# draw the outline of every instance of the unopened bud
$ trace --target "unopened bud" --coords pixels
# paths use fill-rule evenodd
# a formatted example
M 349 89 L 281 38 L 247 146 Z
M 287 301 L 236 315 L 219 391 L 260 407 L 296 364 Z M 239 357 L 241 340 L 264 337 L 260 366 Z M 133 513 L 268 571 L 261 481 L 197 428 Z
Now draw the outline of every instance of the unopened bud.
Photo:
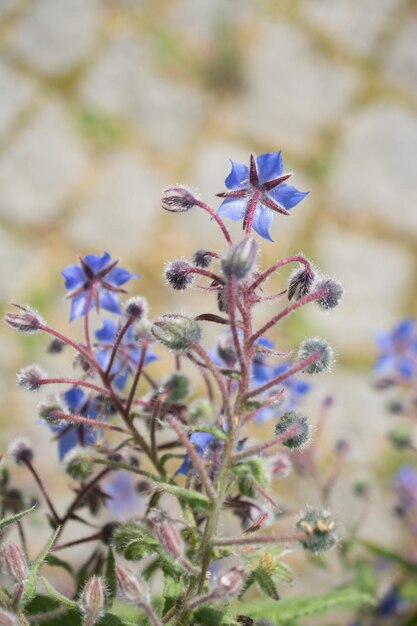
M 190 189 L 181 185 L 166 188 L 164 191 L 161 200 L 162 208 L 171 212 L 186 212 L 195 206 L 196 202 L 196 198 Z
M 213 259 L 213 253 L 208 250 L 203 249 L 199 249 L 193 254 L 192 261 L 196 266 L 201 268 L 206 269 L 210 266 Z
M 234 246 L 230 247 L 225 256 L 221 262 L 223 273 L 228 278 L 233 277 L 238 281 L 244 280 L 250 273 L 253 270 L 257 254 L 257 244 L 255 240 L 251 238 L 246 238 Z
M 292 273 L 289 280 L 287 294 L 289 300 L 293 299 L 298 300 L 307 295 L 310 291 L 315 278 L 315 274 L 311 266 L 303 266 Z
M 62 422 L 62 413 L 64 412 L 64 408 L 61 400 L 59 396 L 49 396 L 39 404 L 38 409 L 39 416 L 47 422 L 51 424 L 56 424 Z
M 310 438 L 311 434 L 311 425 L 306 416 L 296 412 L 286 412 L 275 426 L 275 431 L 276 435 L 284 435 L 288 432 L 288 436 L 281 441 L 283 445 L 291 449 L 299 449 L 306 445 Z
M 121 595 L 127 600 L 137 605 L 148 602 L 148 597 L 149 593 L 145 584 L 132 572 L 128 569 L 116 565 L 116 575 Z
M 20 310 L 20 312 L 14 313 L 8 313 L 4 316 L 4 320 L 7 325 L 16 330 L 28 334 L 38 333 L 45 324 L 45 320 L 41 317 L 39 313 L 27 305 L 25 306 L 17 304 L 13 305 Z
M 174 559 L 178 559 L 182 557 L 184 553 L 184 543 L 182 538 L 175 526 L 166 521 L 164 521 L 156 525 L 155 529 L 155 533 L 161 545 Z
M 316 374 L 325 371 L 329 371 L 333 362 L 333 350 L 327 341 L 318 337 L 305 340 L 301 345 L 298 352 L 298 358 L 301 362 L 306 360 L 316 352 L 318 355 L 317 360 L 309 365 L 305 367 L 304 371 L 310 374 Z
M 18 623 L 15 615 L 4 609 L 0 609 L 0 626 L 16 626 Z
M 129 317 L 134 318 L 137 322 L 147 316 L 148 312 L 148 303 L 146 299 L 140 296 L 135 296 L 128 299 L 125 303 L 125 314 L 129 319 Z
M 18 546 L 14 544 L 7 544 L 2 547 L 2 552 L 7 571 L 11 578 L 17 583 L 22 583 L 27 579 L 28 567 L 27 562 L 23 554 Z
M 229 286 L 225 285 L 223 286 L 219 286 L 217 290 L 217 300 L 218 308 L 220 312 L 228 313 L 229 311 L 229 302 L 228 287 Z
M 50 354 L 57 354 L 61 353 L 64 349 L 66 345 L 65 342 L 57 338 L 54 338 L 49 344 L 47 348 L 47 352 Z
M 392 429 L 389 433 L 389 439 L 392 445 L 398 450 L 406 450 L 404 449 L 412 448 L 413 444 L 411 434 L 408 430 L 403 427 L 399 427 Z
M 201 331 L 197 322 L 191 318 L 182 315 L 174 314 L 165 314 L 158 319 L 152 326 L 151 331 L 155 339 L 162 343 L 166 347 L 177 352 L 185 352 L 191 349 L 194 343 L 199 342 L 201 335 Z
M 11 442 L 9 446 L 8 451 L 9 455 L 16 464 L 19 465 L 24 464 L 28 462 L 30 463 L 33 459 L 34 454 L 33 453 L 32 445 L 29 439 L 25 437 L 20 437 Z
M 215 586 L 218 596 L 224 597 L 225 596 L 236 596 L 242 588 L 244 581 L 244 569 L 243 565 L 236 565 L 229 570 L 219 575 L 216 581 Z
M 304 537 L 301 542 L 305 549 L 314 553 L 319 553 L 329 550 L 336 543 L 338 538 L 337 533 L 336 524 L 330 512 L 326 510 L 320 510 L 315 508 L 311 508 L 300 518 L 296 525 L 297 530 L 304 532 Z
M 93 626 L 104 615 L 107 598 L 107 592 L 102 578 L 97 576 L 92 576 L 87 582 L 81 595 L 79 602 L 80 607 L 84 615 L 84 626 Z
M 94 471 L 94 465 L 91 454 L 86 448 L 76 447 L 69 451 L 64 458 L 65 468 L 67 474 L 76 480 L 85 480 L 91 476 Z
M 36 391 L 41 387 L 43 379 L 47 378 L 46 372 L 38 365 L 35 364 L 21 369 L 17 374 L 17 385 L 29 391 Z
M 194 276 L 191 265 L 187 261 L 181 260 L 175 260 L 169 263 L 168 263 L 165 269 L 165 277 L 169 285 L 176 290 L 186 290 L 194 281 L 195 276 Z
M 321 308 L 328 310 L 334 308 L 339 304 L 342 299 L 343 295 L 343 288 L 340 282 L 334 279 L 322 279 L 315 284 L 316 291 L 324 291 L 325 293 L 321 297 L 317 299 L 317 302 Z
M 166 378 L 163 384 L 163 388 L 165 392 L 168 392 L 167 400 L 173 402 L 179 402 L 183 400 L 190 394 L 191 390 L 191 386 L 189 378 L 181 373 L 175 372 Z

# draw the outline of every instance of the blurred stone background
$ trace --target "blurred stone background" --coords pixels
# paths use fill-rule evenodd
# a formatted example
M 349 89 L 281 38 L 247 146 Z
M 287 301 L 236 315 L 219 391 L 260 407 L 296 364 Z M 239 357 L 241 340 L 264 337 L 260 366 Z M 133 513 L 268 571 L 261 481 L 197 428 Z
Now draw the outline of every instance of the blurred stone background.
M 215 203 L 229 169 L 228 159 L 247 162 L 249 152 L 283 151 L 286 168 L 295 172 L 294 185 L 312 193 L 286 219 L 277 217 L 272 230 L 275 244 L 263 243 L 262 263 L 303 249 L 323 272 L 337 276 L 346 287 L 345 305 L 329 316 L 313 308 L 296 316 L 276 338 L 281 346 L 292 347 L 308 332 L 329 337 L 339 356 L 334 373 L 318 381 L 319 393 L 333 392 L 337 401 L 329 427 L 329 441 L 346 435 L 353 441 L 350 463 L 352 480 L 378 467 L 388 422 L 371 382 L 375 332 L 416 311 L 417 217 L 417 4 L 412 0 L 52 0 L 0 0 L 0 309 L 10 301 L 31 302 L 52 323 L 69 330 L 61 271 L 77 254 L 110 252 L 142 277 L 136 288 L 148 297 L 154 315 L 170 306 L 182 311 L 205 309 L 198 292 L 175 298 L 160 279 L 165 260 L 191 254 L 196 248 L 223 244 L 214 226 L 203 212 L 177 216 L 163 213 L 158 204 L 163 187 L 179 181 L 195 186 L 206 201 Z M 35 426 L 37 399 L 14 389 L 15 369 L 33 359 L 63 373 L 62 365 L 38 354 L 45 340 L 20 338 L 4 327 L 0 333 L 1 451 L 22 429 L 47 451 L 39 461 L 52 488 L 62 479 L 49 469 L 56 464 L 55 447 L 45 442 L 45 430 Z M 346 504 L 351 483 L 346 480 L 336 508 L 346 509 L 347 523 L 355 518 L 355 508 Z M 370 519 L 369 532 L 382 538 L 388 532 L 377 511 Z M 307 401 L 307 410 L 315 411 L 314 399 Z M 284 282 L 278 278 L 269 285 L 277 288 Z

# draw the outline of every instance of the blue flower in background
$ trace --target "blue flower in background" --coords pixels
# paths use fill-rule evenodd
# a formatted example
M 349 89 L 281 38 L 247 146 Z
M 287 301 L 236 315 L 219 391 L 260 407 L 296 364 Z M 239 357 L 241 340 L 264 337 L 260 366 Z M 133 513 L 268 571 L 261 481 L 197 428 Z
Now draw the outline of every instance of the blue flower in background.
M 201 431 L 192 433 L 190 437 L 190 441 L 195 447 L 198 454 L 202 456 L 205 452 L 210 443 L 213 441 L 214 437 L 211 433 Z M 187 452 L 183 462 L 180 467 L 176 472 L 176 474 L 182 474 L 187 475 L 190 470 L 192 466 L 192 462 Z
M 409 379 L 417 375 L 417 326 L 415 320 L 409 318 L 402 321 L 390 332 L 382 332 L 377 335 L 377 344 L 380 353 L 373 369 L 378 376 L 394 377 L 398 376 L 402 378 Z
M 112 366 L 112 372 L 115 376 L 114 382 L 119 389 L 123 389 L 127 381 L 129 374 L 135 371 L 139 363 L 142 353 L 142 349 L 137 339 L 135 339 L 134 327 L 132 324 L 126 332 L 123 337 L 118 348 L 117 353 Z M 95 335 L 99 342 L 96 355 L 101 368 L 105 370 L 109 363 L 114 343 L 120 329 L 120 325 L 109 319 L 105 319 L 102 328 L 96 331 Z M 154 353 L 148 349 L 146 353 L 144 364 L 147 364 L 157 359 Z
M 103 489 L 106 495 L 106 506 L 116 519 L 125 519 L 131 517 L 138 517 L 144 504 L 145 500 L 137 491 L 135 481 L 131 472 L 122 470 L 113 473 L 108 481 L 103 484 Z
M 91 254 L 79 258 L 80 264 L 71 265 L 65 268 L 62 273 L 65 279 L 65 286 L 70 292 L 66 297 L 72 299 L 70 321 L 86 314 L 88 295 L 92 286 L 95 285 L 95 291 L 89 309 L 95 306 L 117 314 L 121 313 L 117 294 L 126 292 L 120 287 L 133 278 L 138 278 L 137 274 L 132 274 L 125 269 L 117 267 L 118 260 L 112 261 L 109 253 L 105 252 L 101 257 Z
M 260 409 L 256 416 L 256 423 L 262 423 L 290 411 L 294 411 L 298 409 L 300 403 L 303 398 L 312 388 L 311 384 L 304 380 L 292 376 L 280 383 L 285 390 L 284 396 L 278 405 Z M 275 367 L 270 367 L 268 373 L 266 366 L 261 372 L 261 378 L 256 379 L 256 373 L 260 371 L 253 369 L 254 380 L 257 385 L 263 384 L 276 377 L 294 366 L 290 363 L 285 363 Z
M 51 425 L 52 431 L 57 435 L 58 445 L 59 459 L 62 460 L 68 452 L 78 445 L 86 446 L 95 445 L 97 440 L 101 435 L 101 429 L 83 425 L 68 424 L 61 424 Z M 97 397 L 86 395 L 83 390 L 77 387 L 73 387 L 62 395 L 64 401 L 70 412 L 76 414 L 95 419 L 99 415 L 102 404 Z
M 248 218 L 248 210 L 255 193 L 259 195 L 252 223 L 254 230 L 262 237 L 271 241 L 270 230 L 275 212 L 288 215 L 290 209 L 299 203 L 308 193 L 301 192 L 294 187 L 284 183 L 292 174 L 283 174 L 283 164 L 280 152 L 274 153 L 268 153 L 255 157 L 251 155 L 249 168 L 245 165 L 231 161 L 232 169 L 225 181 L 226 187 L 230 190 L 216 195 L 225 199 L 218 210 L 218 215 L 227 217 L 236 221 L 243 220 L 244 229 Z

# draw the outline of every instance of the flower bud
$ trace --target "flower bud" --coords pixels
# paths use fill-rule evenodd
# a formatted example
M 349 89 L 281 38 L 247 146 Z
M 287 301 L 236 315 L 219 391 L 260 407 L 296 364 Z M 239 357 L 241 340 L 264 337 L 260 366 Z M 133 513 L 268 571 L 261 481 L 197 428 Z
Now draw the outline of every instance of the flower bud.
M 148 303 L 146 299 L 140 296 L 135 296 L 128 299 L 125 303 L 124 309 L 126 317 L 133 318 L 137 321 L 142 319 L 147 316 L 148 312 Z
M 329 550 L 336 543 L 338 538 L 336 524 L 330 512 L 326 510 L 320 510 L 315 508 L 311 508 L 299 519 L 296 525 L 296 529 L 304 533 L 304 537 L 301 543 L 305 549 L 315 554 Z
M 220 312 L 228 313 L 229 311 L 229 302 L 228 287 L 229 286 L 225 285 L 223 286 L 219 286 L 217 289 L 217 302 L 218 308 Z
M 199 342 L 201 335 L 201 331 L 197 322 L 191 318 L 177 314 L 165 314 L 158 319 L 152 326 L 151 331 L 155 339 L 162 343 L 166 347 L 177 352 L 185 352 L 191 349 L 194 343 Z
M 166 521 L 163 521 L 155 525 L 155 533 L 162 547 L 175 559 L 180 559 L 184 553 L 184 543 L 182 538 L 175 526 Z
M 288 438 L 285 438 L 282 442 L 283 445 L 291 449 L 300 449 L 309 441 L 311 434 L 311 425 L 306 416 L 296 412 L 286 412 L 275 426 L 275 431 L 276 435 L 281 435 L 286 433 L 292 431 L 294 427 L 298 427 L 298 432 L 295 434 L 289 434 Z
M 17 374 L 17 385 L 29 391 L 34 391 L 38 390 L 41 386 L 41 381 L 45 378 L 47 378 L 47 374 L 42 368 L 35 364 L 21 369 Z
M 59 396 L 49 396 L 39 404 L 38 409 L 39 416 L 47 422 L 51 424 L 56 424 L 61 422 L 62 420 L 61 414 L 64 412 L 64 408 L 62 404 L 61 400 Z
M 16 616 L 9 612 L 4 609 L 0 608 L 0 626 L 16 626 L 18 622 L 16 620 Z
M 289 280 L 287 294 L 289 301 L 293 299 L 298 300 L 307 295 L 310 291 L 315 278 L 315 274 L 311 266 L 303 266 L 292 273 Z
M 240 564 L 233 567 L 229 570 L 219 575 L 216 580 L 215 585 L 216 592 L 219 597 L 229 596 L 230 597 L 236 596 L 242 588 L 244 581 L 244 566 Z
M 31 462 L 34 456 L 32 447 L 31 443 L 29 439 L 24 437 L 20 437 L 11 442 L 9 446 L 8 451 L 9 455 L 12 459 L 17 465 L 25 464 L 27 462 Z
M 174 260 L 167 265 L 165 269 L 165 277 L 169 285 L 176 290 L 186 290 L 194 281 L 194 276 L 191 265 L 187 261 L 181 260 Z
M 189 408 L 190 421 L 193 423 L 200 421 L 210 423 L 213 421 L 215 412 L 212 402 L 206 398 L 198 398 L 193 401 Z
M 196 198 L 190 189 L 181 185 L 166 188 L 164 191 L 161 200 L 162 208 L 171 212 L 186 212 L 195 206 L 196 202 Z
M 91 476 L 94 471 L 94 465 L 91 454 L 87 449 L 77 446 L 68 452 L 64 458 L 65 468 L 67 474 L 75 480 L 85 480 Z
M 315 353 L 318 352 L 318 360 L 305 367 L 304 371 L 310 374 L 316 374 L 325 371 L 329 371 L 333 362 L 333 350 L 326 340 L 317 337 L 305 340 L 301 345 L 298 352 L 298 358 L 301 362 L 307 359 Z
M 27 305 L 25 306 L 17 304 L 13 304 L 22 312 L 14 313 L 8 313 L 4 316 L 4 320 L 7 325 L 16 330 L 28 334 L 33 334 L 39 332 L 46 322 L 40 315 L 39 313 Z
M 392 445 L 398 450 L 403 450 L 408 449 L 413 447 L 413 443 L 412 439 L 411 434 L 408 429 L 401 427 L 397 427 L 389 432 L 389 439 Z
M 109 522 L 102 526 L 101 533 L 101 540 L 104 544 L 109 546 L 112 544 L 113 540 L 116 530 L 120 527 L 120 523 L 116 522 Z
M 244 280 L 252 271 L 256 260 L 257 252 L 257 245 L 255 240 L 247 237 L 236 245 L 230 247 L 221 262 L 223 273 L 228 278 L 233 277 L 238 281 Z
M 82 592 L 79 602 L 81 610 L 84 615 L 84 625 L 93 626 L 103 615 L 105 611 L 107 598 L 107 592 L 102 578 L 98 576 L 92 576 L 87 582 Z
M 324 295 L 317 299 L 317 303 L 319 304 L 321 308 L 328 310 L 336 307 L 340 302 L 343 296 L 343 288 L 340 282 L 336 280 L 332 279 L 322 279 L 316 283 L 315 288 L 318 291 L 325 291 Z
M 175 372 L 165 379 L 163 386 L 164 391 L 168 392 L 167 400 L 173 402 L 180 402 L 186 398 L 190 394 L 191 390 L 191 386 L 189 378 L 182 374 L 177 372 Z
M 137 605 L 148 602 L 148 597 L 149 593 L 145 584 L 134 574 L 128 569 L 116 565 L 116 575 L 121 595 L 130 602 Z
M 207 269 L 211 265 L 213 258 L 213 253 L 208 250 L 202 249 L 198 249 L 193 255 L 192 260 L 195 265 L 203 269 Z
M 61 353 L 64 349 L 66 345 L 63 341 L 57 338 L 54 338 L 49 344 L 47 348 L 47 352 L 50 354 L 57 354 Z
M 27 562 L 23 554 L 18 546 L 14 544 L 7 544 L 2 547 L 2 552 L 7 571 L 10 577 L 17 583 L 22 583 L 27 579 L 28 567 Z

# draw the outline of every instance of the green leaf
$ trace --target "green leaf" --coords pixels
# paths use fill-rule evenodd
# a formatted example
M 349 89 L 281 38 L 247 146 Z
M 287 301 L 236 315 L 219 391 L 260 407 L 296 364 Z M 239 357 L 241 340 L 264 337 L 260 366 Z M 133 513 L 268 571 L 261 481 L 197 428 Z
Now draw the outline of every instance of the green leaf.
M 256 578 L 256 582 L 257 582 L 261 590 L 268 596 L 274 600 L 278 600 L 279 596 L 275 585 L 272 576 L 263 570 L 260 570 L 257 574 Z
M 54 555 L 52 554 L 48 554 L 44 562 L 49 565 L 52 566 L 60 567 L 67 571 L 72 577 L 74 574 L 73 570 L 70 564 L 60 559 Z
M 56 614 L 58 608 L 56 600 L 50 597 L 37 594 L 25 608 L 25 614 L 31 617 L 30 621 L 38 626 L 70 626 L 81 626 L 82 622 L 80 610 L 63 610 L 62 613 Z M 48 613 L 51 612 L 51 617 L 48 619 Z
M 6 518 L 0 520 L 0 531 L 1 531 L 8 526 L 18 521 L 27 515 L 31 513 L 36 509 L 36 505 L 26 510 L 18 513 L 13 516 Z
M 136 624 L 121 618 L 113 614 L 109 613 L 102 617 L 99 622 L 97 622 L 96 626 L 136 626 Z
M 193 612 L 191 622 L 196 626 L 239 626 L 235 619 L 224 613 L 216 609 L 208 607 L 202 607 Z
M 279 625 L 292 620 L 296 620 L 310 616 L 317 615 L 321 615 L 334 610 L 345 609 L 353 609 L 361 606 L 364 604 L 373 604 L 373 599 L 370 595 L 350 588 L 333 591 L 329 593 L 317 596 L 311 596 L 287 598 L 277 602 L 270 600 L 259 601 L 239 606 L 239 613 L 246 614 L 256 619 L 267 616 L 274 624 Z
M 164 614 L 168 612 L 172 607 L 177 599 L 184 590 L 184 582 L 181 580 L 177 580 L 168 575 L 165 575 L 164 578 L 163 597 L 165 600 L 163 612 Z
M 24 606 L 34 598 L 36 591 L 37 577 L 40 566 L 41 566 L 58 537 L 61 530 L 59 527 L 55 532 L 45 548 L 38 556 L 32 564 L 29 571 L 25 588 L 20 604 L 20 606 Z
M 410 572 L 417 573 L 417 564 L 412 561 L 407 559 L 400 554 L 390 549 L 375 543 L 368 541 L 361 542 L 371 553 L 384 558 L 389 559 L 399 564 L 405 569 Z
M 366 593 L 375 594 L 377 589 L 378 581 L 378 577 L 373 566 L 365 560 L 361 559 L 354 564 L 355 571 L 356 585 L 358 589 Z
M 117 587 L 117 579 L 115 565 L 115 560 L 113 550 L 109 548 L 106 561 L 105 574 L 105 578 L 108 595 L 109 600 L 111 604 L 114 599 L 116 595 Z
M 70 599 L 58 592 L 46 578 L 42 577 L 41 579 L 44 586 L 50 597 L 60 604 L 62 604 L 67 607 L 73 609 L 78 609 L 78 606 L 76 602 Z
M 212 508 L 212 503 L 204 494 L 182 487 L 158 481 L 159 482 L 155 482 L 158 488 L 174 495 L 188 504 L 196 511 L 204 513 L 210 512 Z

